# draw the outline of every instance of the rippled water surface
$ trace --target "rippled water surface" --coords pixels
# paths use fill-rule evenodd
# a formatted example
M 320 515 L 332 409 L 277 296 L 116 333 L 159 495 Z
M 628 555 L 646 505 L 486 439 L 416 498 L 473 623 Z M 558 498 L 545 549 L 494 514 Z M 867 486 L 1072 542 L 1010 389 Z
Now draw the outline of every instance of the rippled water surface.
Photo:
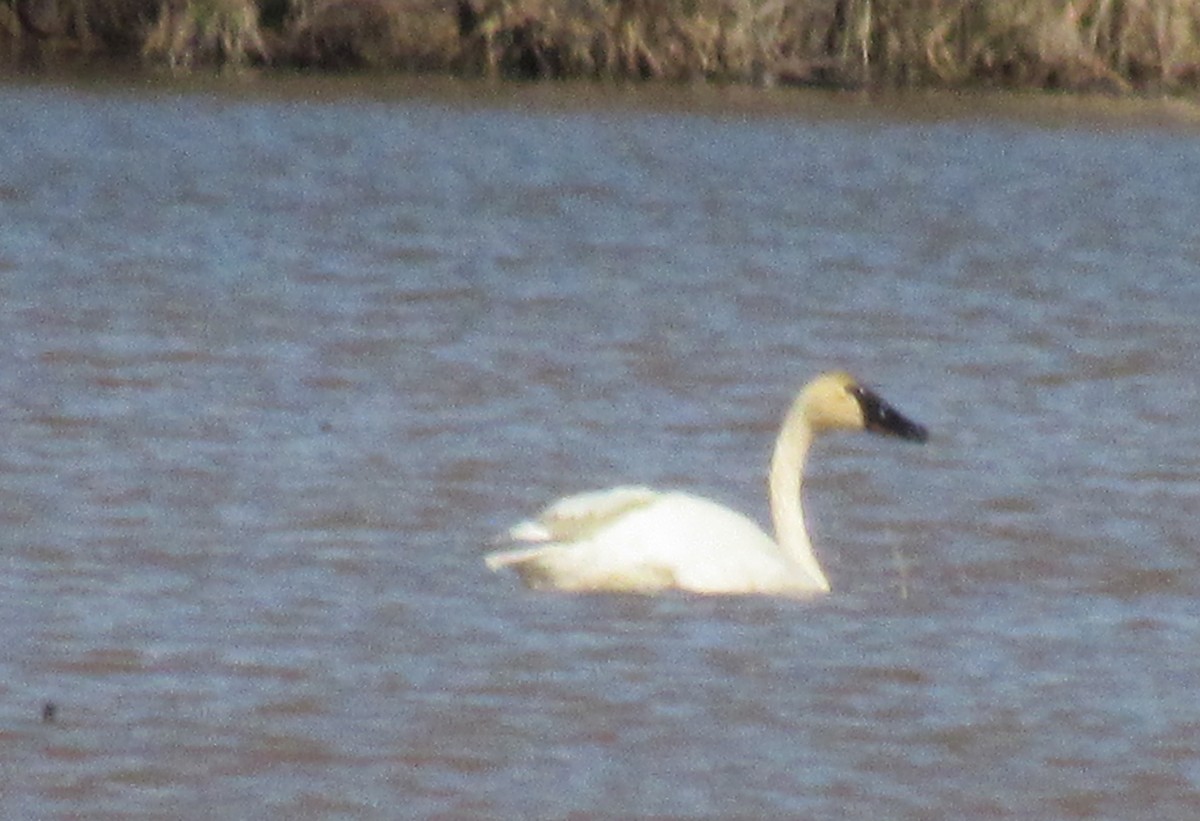
M 1187 105 L 914 98 L 888 103 L 796 93 L 444 87 L 363 95 L 332 83 L 245 91 L 44 85 L 0 86 L 0 815 L 7 818 L 967 818 L 1200 818 L 1200 560 L 1200 430 L 1195 417 L 1200 343 L 1200 132 Z M 864 435 L 821 442 L 805 487 L 812 531 L 836 591 L 820 600 L 530 593 L 479 560 L 495 533 L 560 494 L 625 482 L 691 488 L 766 520 L 762 477 L 777 421 L 798 384 L 831 365 L 850 369 L 934 432 L 924 448 Z

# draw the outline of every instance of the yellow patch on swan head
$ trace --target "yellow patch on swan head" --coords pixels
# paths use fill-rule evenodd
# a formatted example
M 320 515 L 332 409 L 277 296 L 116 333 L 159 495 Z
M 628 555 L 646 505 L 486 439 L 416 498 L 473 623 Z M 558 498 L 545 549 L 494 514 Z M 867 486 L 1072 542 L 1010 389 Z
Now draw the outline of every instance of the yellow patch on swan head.
M 854 394 L 859 384 L 850 374 L 840 371 L 823 373 L 812 380 L 803 388 L 799 397 L 798 405 L 812 430 L 816 431 L 841 430 L 862 430 L 866 426 L 862 406 Z

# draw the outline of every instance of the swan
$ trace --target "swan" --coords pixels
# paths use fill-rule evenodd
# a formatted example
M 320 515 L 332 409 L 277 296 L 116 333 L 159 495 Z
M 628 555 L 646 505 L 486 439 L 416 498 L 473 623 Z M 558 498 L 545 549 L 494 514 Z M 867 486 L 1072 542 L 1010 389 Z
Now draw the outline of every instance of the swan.
M 566 590 L 653 593 L 673 589 L 709 594 L 768 594 L 807 596 L 829 592 L 830 584 L 814 554 L 805 528 L 800 495 L 803 467 L 814 437 L 834 430 L 865 430 L 923 443 L 928 431 L 900 413 L 845 372 L 830 372 L 814 378 L 800 390 L 785 417 L 774 446 L 767 482 L 775 540 L 746 516 L 714 502 L 687 493 L 629 486 L 572 495 L 553 503 L 535 519 L 519 523 L 502 536 L 507 548 L 486 555 L 485 564 L 494 571 L 511 567 L 529 587 Z

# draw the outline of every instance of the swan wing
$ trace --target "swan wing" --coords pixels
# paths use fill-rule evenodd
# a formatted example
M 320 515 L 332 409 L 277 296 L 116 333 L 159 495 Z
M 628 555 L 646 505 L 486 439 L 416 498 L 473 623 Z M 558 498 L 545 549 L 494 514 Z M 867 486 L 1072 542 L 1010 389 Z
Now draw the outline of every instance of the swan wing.
M 623 519 L 603 534 L 611 552 L 627 563 L 634 561 L 634 556 L 655 567 L 669 569 L 673 582 L 668 586 L 702 593 L 778 592 L 792 585 L 794 569 L 781 553 L 775 541 L 751 519 L 739 512 L 704 498 L 684 493 L 671 493 L 663 496 L 658 503 Z
M 586 492 L 562 498 L 549 506 L 537 518 L 521 522 L 506 532 L 504 540 L 510 543 L 569 543 L 583 540 L 634 510 L 647 507 L 662 498 L 662 494 L 649 488 L 640 486 L 622 486 L 606 490 Z

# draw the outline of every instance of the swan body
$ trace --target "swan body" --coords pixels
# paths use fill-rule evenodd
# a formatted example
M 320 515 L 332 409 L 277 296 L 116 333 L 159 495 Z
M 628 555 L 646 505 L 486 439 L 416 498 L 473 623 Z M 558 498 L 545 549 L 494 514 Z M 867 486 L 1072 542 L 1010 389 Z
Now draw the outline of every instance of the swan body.
M 490 569 L 512 568 L 530 587 L 580 591 L 614 591 L 652 593 L 673 589 L 712 594 L 753 594 L 812 595 L 828 592 L 831 587 L 813 552 L 803 520 L 800 491 L 804 463 L 814 436 L 833 430 L 867 430 L 924 442 L 926 430 L 903 416 L 847 374 L 838 372 L 820 375 L 802 389 L 787 413 L 775 444 L 768 484 L 775 539 L 746 516 L 706 499 L 678 491 L 662 492 L 639 486 L 626 486 L 568 496 L 552 504 L 536 519 L 519 523 L 504 536 L 509 546 L 484 558 Z

